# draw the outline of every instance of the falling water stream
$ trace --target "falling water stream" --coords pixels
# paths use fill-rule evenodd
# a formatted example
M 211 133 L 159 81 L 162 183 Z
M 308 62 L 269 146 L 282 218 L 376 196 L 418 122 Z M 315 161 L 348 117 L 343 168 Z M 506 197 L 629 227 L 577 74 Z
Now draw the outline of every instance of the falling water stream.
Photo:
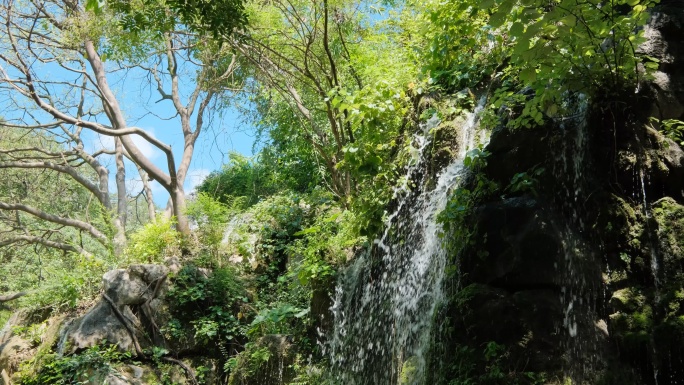
M 335 326 L 328 347 L 335 379 L 344 385 L 358 385 L 423 384 L 425 358 L 435 307 L 443 299 L 442 286 L 447 255 L 440 237 L 441 229 L 435 218 L 445 207 L 450 191 L 458 182 L 463 171 L 463 161 L 467 149 L 474 146 L 477 136 L 477 116 L 483 105 L 483 100 L 476 110 L 468 115 L 461 127 L 462 133 L 460 157 L 444 168 L 434 184 L 429 183 L 425 167 L 429 157 L 432 131 L 440 122 L 435 116 L 422 126 L 422 131 L 413 137 L 414 161 L 407 167 L 403 182 L 394 191 L 395 208 L 387 217 L 383 234 L 374 241 L 374 247 L 366 255 L 358 257 L 339 279 L 332 309 L 335 319 Z

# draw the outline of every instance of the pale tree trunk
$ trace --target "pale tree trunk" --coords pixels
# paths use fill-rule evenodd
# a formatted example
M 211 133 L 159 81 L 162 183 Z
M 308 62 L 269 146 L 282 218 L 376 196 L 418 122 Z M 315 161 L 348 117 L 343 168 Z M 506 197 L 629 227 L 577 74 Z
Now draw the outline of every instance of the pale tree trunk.
M 188 235 L 190 234 L 190 228 L 188 219 L 186 213 L 186 203 L 185 194 L 181 184 L 175 188 L 172 195 L 173 203 L 173 213 L 176 218 L 177 222 L 177 229 L 181 234 Z
M 148 174 L 140 167 L 136 165 L 143 185 L 143 189 L 147 205 L 148 218 L 151 223 L 156 223 L 156 208 L 154 204 L 152 189 L 151 188 Z
M 173 212 L 178 222 L 177 230 L 184 236 L 188 236 L 190 232 L 187 219 L 184 212 L 185 204 L 182 186 L 178 187 L 175 162 L 169 146 L 160 147 L 166 153 L 168 174 L 165 173 L 140 151 L 129 135 L 122 134 L 119 138 L 125 149 L 134 161 L 164 187 L 170 194 L 174 208 Z M 86 39 L 85 46 L 88 60 L 95 75 L 97 83 L 103 95 L 103 103 L 110 116 L 113 125 L 118 132 L 128 127 L 123 114 L 119 106 L 118 101 L 108 84 L 103 63 L 92 41 Z M 177 80 L 174 80 L 174 89 L 178 87 Z
M 151 71 L 163 100 L 171 100 L 182 122 L 184 148 L 181 163 L 176 167 L 171 146 L 160 141 L 149 132 L 137 127 L 129 126 L 114 89 L 108 83 L 108 72 L 98 52 L 97 38 L 91 39 L 87 33 L 78 36 L 84 37 L 82 54 L 66 60 L 60 57 L 63 52 L 72 52 L 77 47 L 61 44 L 62 33 L 67 33 L 71 24 L 62 20 L 74 20 L 82 15 L 76 3 L 70 2 L 48 9 L 35 2 L 14 6 L 14 0 L 0 4 L 0 24 L 9 53 L 0 57 L 0 73 L 17 71 L 21 76 L 15 79 L 5 75 L 2 80 L 8 90 L 33 102 L 35 106 L 53 117 L 56 121 L 30 126 L 24 128 L 51 130 L 61 127 L 65 135 L 75 144 L 66 158 L 45 154 L 46 159 L 40 162 L 28 159 L 15 166 L 17 159 L 8 159 L 5 166 L 49 169 L 68 175 L 96 196 L 106 210 L 113 235 L 94 226 L 87 217 L 85 221 L 72 219 L 70 214 L 60 217 L 31 206 L 0 201 L 0 210 L 23 212 L 58 226 L 72 227 L 84 231 L 118 255 L 124 250 L 126 242 L 127 200 L 124 155 L 139 167 L 147 202 L 148 215 L 151 221 L 155 221 L 155 208 L 149 183 L 156 180 L 170 195 L 170 212 L 177 217 L 177 230 L 187 237 L 190 231 L 185 211 L 186 199 L 183 185 L 188 173 L 196 140 L 202 129 L 204 113 L 211 113 L 208 107 L 214 95 L 228 89 L 227 85 L 235 80 L 230 77 L 239 64 L 234 54 L 227 69 L 222 73 L 215 73 L 217 60 L 226 60 L 227 50 L 219 52 L 204 51 L 199 64 L 184 55 L 197 42 L 187 39 L 185 30 L 166 34 L 168 67 L 156 60 L 140 64 L 140 68 Z M 52 82 L 39 78 L 42 73 L 31 68 L 33 63 L 57 63 L 81 80 L 57 82 L 54 88 L 71 87 L 69 93 L 81 92 L 81 99 L 69 106 L 69 100 L 58 100 L 52 92 Z M 21 234 L 10 238 L 3 238 L 0 247 L 15 244 L 35 243 L 67 251 L 82 252 L 78 247 L 59 240 L 51 240 L 47 235 Z M 86 153 L 80 135 L 82 130 L 115 138 L 115 149 Z M 180 66 L 186 63 L 200 68 L 195 89 L 186 98 L 180 91 Z M 137 147 L 131 135 L 137 135 L 165 153 L 166 161 L 164 165 L 158 165 Z M 81 163 L 71 158 L 77 154 L 97 172 L 98 180 L 90 180 L 91 175 L 78 173 Z M 98 155 L 114 155 L 115 170 L 109 170 L 98 161 Z M 109 176 L 115 172 L 117 200 L 111 199 Z M 102 104 L 102 111 L 97 111 L 87 100 L 94 97 Z M 107 116 L 107 123 L 101 123 L 100 112 Z M 53 33 L 54 39 L 45 39 Z
M 126 172 L 125 174 L 124 153 L 123 146 L 119 138 L 115 138 L 115 152 L 116 174 L 117 200 L 117 208 L 113 223 L 115 232 L 113 241 L 114 245 L 114 252 L 116 256 L 122 255 L 126 245 L 126 238 L 125 229 L 127 218 L 127 195 L 125 181 Z

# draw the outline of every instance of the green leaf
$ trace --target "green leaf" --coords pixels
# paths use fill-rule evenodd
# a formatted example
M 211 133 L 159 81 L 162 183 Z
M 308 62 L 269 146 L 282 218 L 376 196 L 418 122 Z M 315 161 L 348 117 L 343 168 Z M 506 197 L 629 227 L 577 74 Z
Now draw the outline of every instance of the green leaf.
M 646 68 L 655 70 L 659 69 L 659 64 L 655 62 L 645 62 L 644 65 Z
M 309 234 L 316 233 L 321 230 L 320 229 L 318 226 L 313 226 L 294 233 L 293 235 L 295 236 L 299 236 Z
M 547 108 L 546 113 L 547 115 L 551 117 L 555 117 L 558 111 L 558 105 L 554 103 Z
M 478 5 L 479 8 L 485 10 L 490 8 L 494 6 L 495 2 L 494 0 L 482 0 Z
M 86 10 L 94 12 L 97 16 L 102 14 L 102 7 L 100 6 L 100 2 L 97 0 L 87 0 L 86 3 Z
M 530 83 L 536 80 L 537 74 L 535 69 L 533 68 L 525 68 L 520 72 L 519 76 L 520 80 L 526 83 Z
M 519 37 L 523 34 L 524 30 L 524 25 L 520 22 L 514 22 L 509 31 L 510 35 L 515 37 Z
M 505 23 L 507 19 L 508 13 L 501 8 L 499 8 L 499 9 L 496 13 L 491 16 L 489 21 L 489 25 L 494 28 L 498 28 L 499 27 Z

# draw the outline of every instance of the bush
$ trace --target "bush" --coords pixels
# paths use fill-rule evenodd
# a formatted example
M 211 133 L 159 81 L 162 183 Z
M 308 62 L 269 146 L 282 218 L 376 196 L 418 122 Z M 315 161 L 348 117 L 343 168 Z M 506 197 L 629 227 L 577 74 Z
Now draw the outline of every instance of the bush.
M 179 254 L 180 240 L 178 233 L 173 229 L 174 221 L 165 219 L 160 216 L 153 222 L 148 223 L 130 236 L 129 243 L 124 253 L 125 260 L 128 264 L 138 262 L 145 262 L 150 263 L 157 262 L 161 262 L 164 256 L 175 253 Z
M 130 358 L 130 353 L 121 353 L 116 345 L 96 345 L 77 355 L 61 357 L 53 355 L 43 358 L 46 360 L 40 369 L 34 373 L 33 360 L 22 364 L 21 384 L 28 385 L 60 385 L 90 383 L 101 383 L 108 374 L 115 372 L 111 364 Z
M 196 198 L 187 204 L 187 214 L 197 225 L 197 233 L 199 240 L 198 249 L 195 254 L 209 257 L 208 265 L 211 266 L 215 262 L 220 261 L 219 257 L 221 253 L 221 243 L 223 239 L 225 228 L 230 216 L 231 211 L 227 206 L 204 193 L 199 193 Z
M 173 285 L 167 294 L 170 305 L 172 320 L 162 329 L 168 336 L 180 341 L 189 341 L 193 340 L 202 346 L 222 346 L 223 342 L 242 341 L 246 333 L 247 324 L 245 314 L 249 300 L 245 289 L 235 270 L 230 268 L 218 268 L 211 273 L 190 265 L 184 267 L 173 279 Z

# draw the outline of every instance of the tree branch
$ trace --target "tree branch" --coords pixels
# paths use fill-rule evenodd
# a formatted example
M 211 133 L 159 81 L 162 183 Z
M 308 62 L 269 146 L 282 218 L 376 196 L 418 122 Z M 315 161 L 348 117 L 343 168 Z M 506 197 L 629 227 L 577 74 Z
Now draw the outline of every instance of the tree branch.
M 103 233 L 98 230 L 92 225 L 86 222 L 69 218 L 62 217 L 47 213 L 33 207 L 21 204 L 12 204 L 0 201 L 0 209 L 5 210 L 16 210 L 25 212 L 44 220 L 54 223 L 77 228 L 86 231 L 104 245 L 107 245 L 109 241 L 108 237 Z
M 6 238 L 0 241 L 0 247 L 2 247 L 18 243 L 41 244 L 45 246 L 69 252 L 72 252 L 85 255 L 92 255 L 91 253 L 80 247 L 60 242 L 54 241 L 41 237 L 34 236 L 28 235 L 16 235 L 9 238 Z
M 27 169 L 50 169 L 67 174 L 73 178 L 77 182 L 83 186 L 96 196 L 100 202 L 107 208 L 109 205 L 108 191 L 101 191 L 98 186 L 93 183 L 78 172 L 75 168 L 46 161 L 38 162 L 12 161 L 14 162 L 0 162 L 0 169 L 14 168 Z

